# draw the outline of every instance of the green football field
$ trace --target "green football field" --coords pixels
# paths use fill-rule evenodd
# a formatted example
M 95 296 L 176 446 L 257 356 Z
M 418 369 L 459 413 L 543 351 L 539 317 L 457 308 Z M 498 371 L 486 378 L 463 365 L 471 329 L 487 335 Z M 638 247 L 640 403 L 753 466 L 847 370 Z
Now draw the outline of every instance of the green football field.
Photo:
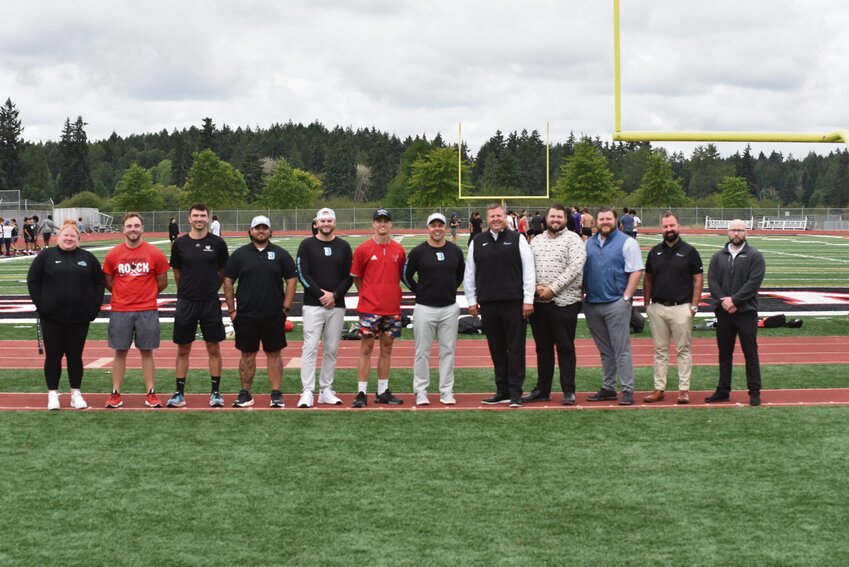
M 307 412 L 58 412 L 0 412 L 0 565 L 408 565 L 845 565 L 848 550 L 849 508 L 845 503 L 849 440 L 847 407 L 736 407 L 617 411 Z M 767 258 L 767 286 L 842 287 L 849 259 L 847 239 L 806 235 L 802 237 L 749 237 Z M 765 388 L 849 387 L 844 366 L 812 365 L 763 366 Z M 802 330 L 777 329 L 761 335 L 840 335 L 849 323 L 845 317 L 806 317 Z M 24 294 L 27 259 L 0 262 L 0 295 Z M 43 392 L 42 375 L 35 371 L 0 371 L 1 391 Z M 457 369 L 457 391 L 488 392 L 493 383 L 487 370 Z M 87 371 L 84 389 L 103 392 L 110 386 L 108 370 Z M 716 367 L 696 367 L 693 389 L 710 389 L 716 383 Z M 692 236 L 705 261 L 725 240 L 724 236 Z M 600 370 L 585 368 L 577 372 L 580 391 L 597 389 Z M 163 392 L 173 386 L 170 360 L 158 360 L 158 382 Z M 31 327 L 1 324 L 2 340 L 31 337 Z M 200 369 L 189 374 L 188 391 L 204 392 L 209 380 Z M 411 371 L 393 372 L 393 390 L 410 391 Z M 353 391 L 356 376 L 350 370 L 338 372 L 338 390 Z M 638 368 L 637 389 L 651 389 L 651 368 Z M 284 373 L 288 405 L 294 403 L 295 373 Z M 139 371 L 128 372 L 127 391 L 141 391 Z M 236 390 L 236 370 L 223 376 L 228 393 Z M 300 239 L 276 239 L 293 253 Z M 742 366 L 735 369 L 734 387 L 743 387 Z M 424 239 L 417 236 L 401 239 L 408 249 Z M 268 389 L 263 373 L 257 373 L 257 388 Z M 641 237 L 644 247 L 659 242 L 659 237 Z M 670 391 L 676 387 L 675 370 L 670 368 Z M 527 383 L 531 386 L 537 372 L 529 368 Z

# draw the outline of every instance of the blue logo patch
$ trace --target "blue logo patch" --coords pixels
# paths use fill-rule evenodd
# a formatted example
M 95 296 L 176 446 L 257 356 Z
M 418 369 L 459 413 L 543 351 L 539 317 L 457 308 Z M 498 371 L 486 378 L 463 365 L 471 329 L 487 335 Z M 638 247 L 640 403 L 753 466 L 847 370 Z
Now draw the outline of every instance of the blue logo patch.
M 332 255 L 332 248 L 328 247 L 324 247 L 324 255 L 328 257 Z
M 443 261 L 445 260 L 445 256 L 443 252 L 437 252 L 436 255 L 438 261 Z
M 85 267 L 88 265 L 84 260 L 80 260 L 77 264 L 80 266 Z
M 268 259 L 270 260 L 274 260 L 276 256 L 276 253 L 272 251 L 269 251 L 267 255 Z

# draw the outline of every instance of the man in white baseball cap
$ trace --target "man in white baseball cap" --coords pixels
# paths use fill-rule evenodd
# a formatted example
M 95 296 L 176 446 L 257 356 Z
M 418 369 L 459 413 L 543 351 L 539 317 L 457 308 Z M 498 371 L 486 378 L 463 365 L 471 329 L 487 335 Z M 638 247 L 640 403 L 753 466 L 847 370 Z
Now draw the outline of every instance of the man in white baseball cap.
M 445 240 L 446 219 L 444 215 L 438 212 L 430 215 L 427 220 L 428 240 L 411 250 L 404 267 L 403 282 L 416 296 L 413 318 L 416 351 L 415 355 L 413 384 L 417 405 L 429 405 L 427 390 L 430 381 L 428 364 L 434 338 L 438 339 L 439 357 L 439 387 L 441 404 L 452 405 L 456 403 L 453 393 L 454 377 L 454 357 L 460 309 L 456 301 L 457 290 L 464 278 L 465 262 L 462 251 L 454 244 Z
M 332 387 L 336 364 L 336 356 L 344 323 L 345 305 L 345 296 L 352 284 L 351 270 L 353 253 L 349 243 L 334 235 L 336 220 L 335 212 L 329 208 L 321 208 L 315 216 L 317 234 L 302 241 L 297 252 L 296 261 L 299 278 L 304 289 L 303 300 L 303 341 L 301 371 L 302 393 L 298 403 L 299 408 L 313 407 L 316 376 L 316 362 L 320 341 L 324 341 L 324 351 L 320 375 L 318 404 L 340 405 L 342 401 L 336 395 Z

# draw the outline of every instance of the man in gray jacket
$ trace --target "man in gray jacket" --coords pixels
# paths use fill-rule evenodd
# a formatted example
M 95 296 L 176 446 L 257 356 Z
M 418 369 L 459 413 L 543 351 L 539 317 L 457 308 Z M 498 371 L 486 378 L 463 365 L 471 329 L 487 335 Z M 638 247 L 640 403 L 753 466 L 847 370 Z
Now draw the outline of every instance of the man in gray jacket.
M 733 352 L 738 335 L 744 355 L 750 405 L 757 406 L 761 404 L 761 381 L 757 343 L 758 301 L 757 296 L 765 274 L 765 262 L 762 254 L 746 242 L 746 222 L 736 219 L 729 222 L 728 235 L 729 241 L 724 248 L 714 254 L 710 263 L 708 277 L 709 288 L 717 319 L 716 335 L 719 352 L 719 383 L 715 392 L 705 399 L 705 403 L 730 402 L 731 381 L 733 365 Z

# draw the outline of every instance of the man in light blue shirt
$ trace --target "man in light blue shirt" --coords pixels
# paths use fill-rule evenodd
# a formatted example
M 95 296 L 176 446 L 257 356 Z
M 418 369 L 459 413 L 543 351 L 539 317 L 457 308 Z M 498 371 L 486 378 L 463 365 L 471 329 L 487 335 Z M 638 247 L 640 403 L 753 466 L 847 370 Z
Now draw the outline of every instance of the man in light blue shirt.
M 601 207 L 596 217 L 598 232 L 586 241 L 587 258 L 584 268 L 584 311 L 589 329 L 600 352 L 603 372 L 603 384 L 601 389 L 588 397 L 587 401 L 617 401 L 616 376 L 619 375 L 622 393 L 619 405 L 633 405 L 634 377 L 630 338 L 631 301 L 644 271 L 644 265 L 637 241 L 617 229 L 615 214 L 611 208 Z

